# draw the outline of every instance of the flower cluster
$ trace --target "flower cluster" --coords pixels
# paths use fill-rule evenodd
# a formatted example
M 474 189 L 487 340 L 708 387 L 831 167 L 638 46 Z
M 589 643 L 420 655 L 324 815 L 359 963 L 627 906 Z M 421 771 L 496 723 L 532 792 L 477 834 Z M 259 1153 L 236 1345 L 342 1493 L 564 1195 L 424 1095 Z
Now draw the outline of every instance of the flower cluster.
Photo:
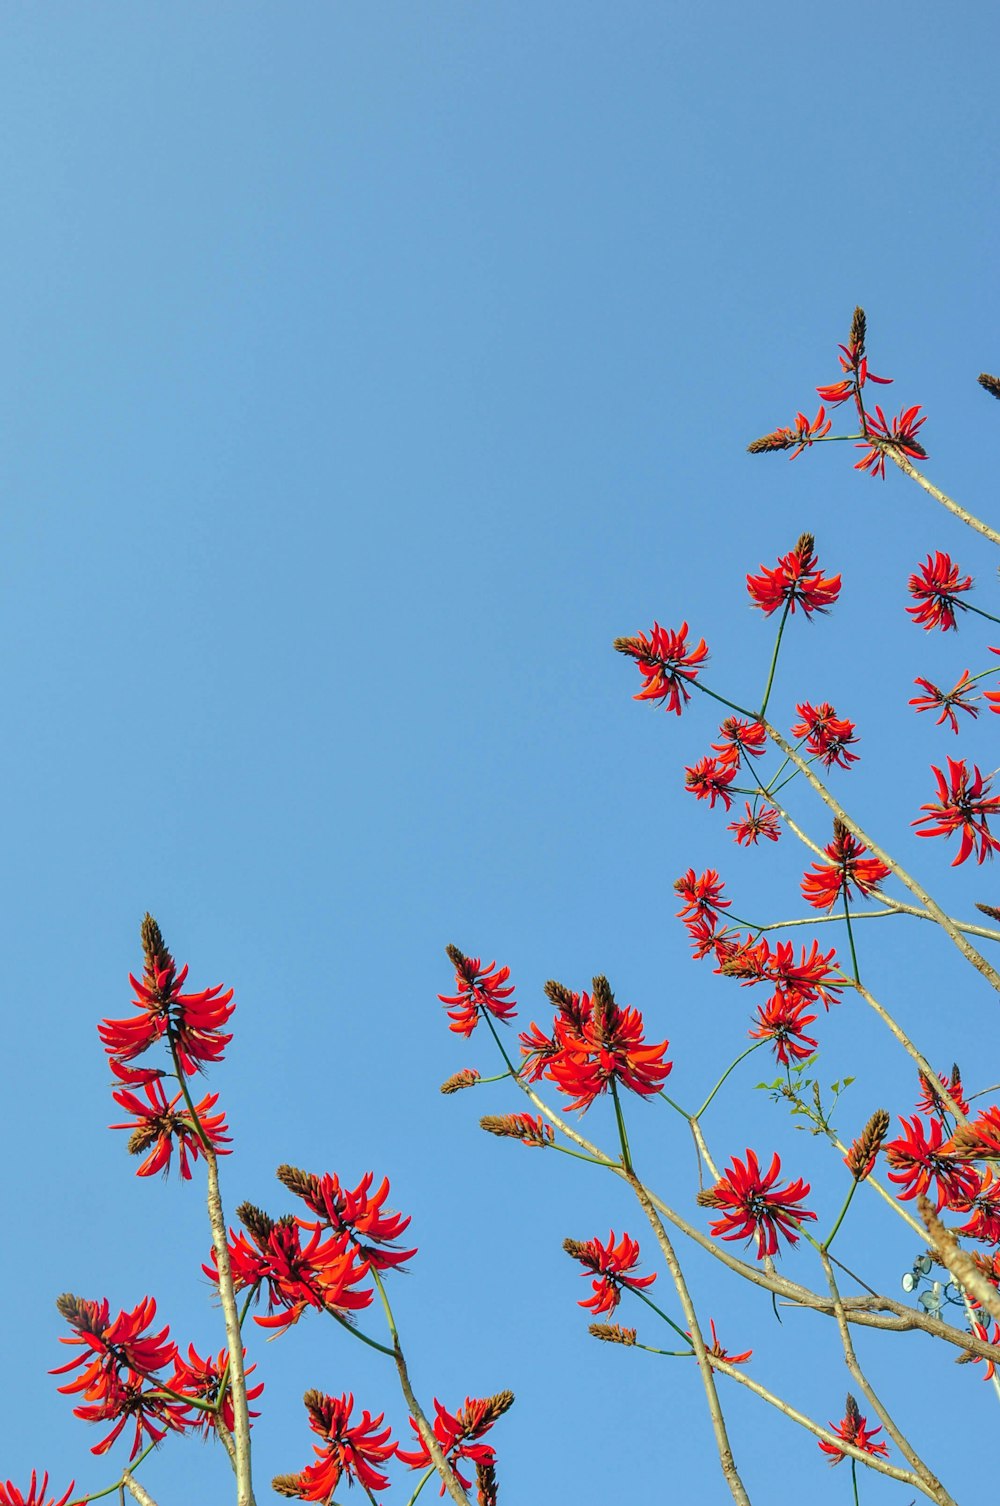
M 776 1184 L 782 1166 L 776 1152 L 767 1173 L 762 1174 L 756 1154 L 747 1148 L 746 1163 L 735 1157 L 723 1176 L 712 1187 L 698 1194 L 698 1205 L 723 1211 L 722 1216 L 710 1224 L 710 1232 L 727 1240 L 744 1238 L 757 1241 L 757 1258 L 772 1257 L 777 1253 L 779 1235 L 793 1245 L 797 1242 L 803 1221 L 815 1221 L 816 1214 L 800 1206 L 811 1186 L 799 1179 L 782 1188 Z
M 890 873 L 890 869 L 880 859 L 862 856 L 869 849 L 837 818 L 834 822 L 834 839 L 824 850 L 828 861 L 822 864 L 814 864 L 804 876 L 801 885 L 803 898 L 816 909 L 830 909 L 841 896 L 851 899 L 855 888 L 866 897 L 878 892 L 878 886 Z
M 546 1036 L 534 1022 L 520 1037 L 525 1072 L 531 1080 L 549 1079 L 571 1099 L 566 1108 L 587 1110 L 597 1097 L 620 1085 L 643 1097 L 658 1093 L 673 1067 L 664 1058 L 670 1042 L 646 1045 L 641 1012 L 631 1007 L 621 1008 L 616 1002 L 606 978 L 598 976 L 593 979 L 593 994 L 575 993 L 552 981 L 546 985 L 546 992 L 556 1008 L 551 1035 Z
M 846 1400 L 846 1413 L 841 1422 L 836 1424 L 831 1421 L 830 1426 L 842 1441 L 871 1456 L 888 1456 L 888 1449 L 886 1443 L 873 1441 L 882 1430 L 881 1426 L 869 1430 L 866 1417 L 860 1413 L 856 1399 L 849 1393 Z M 820 1439 L 818 1445 L 821 1450 L 831 1456 L 831 1465 L 838 1465 L 846 1456 L 845 1451 L 833 1443 Z
M 459 1467 L 461 1461 L 467 1460 L 480 1468 L 495 1465 L 495 1450 L 479 1441 L 514 1402 L 512 1391 L 506 1390 L 484 1399 L 466 1398 L 465 1405 L 452 1414 L 435 1398 L 434 1436 L 463 1487 L 468 1490 L 471 1484 Z M 417 1437 L 418 1448 L 410 1452 L 397 1447 L 397 1457 L 412 1469 L 429 1469 L 433 1462 L 428 1447 L 415 1420 L 410 1417 L 410 1425 Z
M 656 1280 L 656 1272 L 642 1277 L 630 1274 L 638 1263 L 640 1251 L 638 1242 L 625 1233 L 616 1245 L 614 1231 L 610 1231 L 606 1245 L 597 1238 L 584 1242 L 566 1238 L 563 1247 L 566 1253 L 583 1265 L 585 1274 L 593 1275 L 593 1295 L 577 1304 L 590 1310 L 594 1316 L 613 1312 L 619 1303 L 622 1288 L 640 1292 Z
M 845 769 L 858 760 L 858 755 L 850 751 L 850 746 L 858 742 L 855 732 L 855 724 L 847 719 L 838 718 L 832 705 L 823 701 L 818 707 L 804 701 L 796 707 L 801 721 L 792 727 L 793 737 L 805 739 L 806 752 L 824 764 L 828 769 L 836 765 Z
M 303 1398 L 311 1428 L 321 1441 L 313 1446 L 317 1459 L 296 1474 L 279 1475 L 272 1482 L 272 1488 L 281 1496 L 309 1501 L 328 1502 L 343 1478 L 349 1485 L 360 1484 L 366 1493 L 385 1490 L 391 1483 L 380 1467 L 397 1453 L 389 1427 L 382 1428 L 384 1412 L 373 1418 L 366 1409 L 358 1420 L 352 1421 L 354 1394 L 344 1394 L 337 1398 L 314 1389 L 306 1392 Z
M 438 995 L 440 1001 L 447 1006 L 452 1031 L 467 1037 L 471 1036 L 484 1012 L 506 1022 L 514 1017 L 517 1002 L 513 999 L 514 986 L 505 986 L 510 975 L 508 966 L 497 969 L 494 961 L 483 967 L 479 957 L 466 957 L 455 945 L 449 945 L 445 950 L 456 971 L 456 994 L 452 996 Z
M 645 682 L 644 688 L 632 698 L 666 705 L 666 709 L 680 715 L 684 705 L 691 699 L 688 684 L 696 680 L 699 667 L 709 655 L 703 638 L 690 650 L 687 643 L 688 625 L 685 621 L 677 632 L 664 629 L 655 622 L 648 638 L 644 633 L 614 640 L 614 649 L 634 659 Z
M 793 614 L 799 606 L 807 617 L 815 612 L 826 613 L 838 599 L 841 588 L 841 576 L 824 577 L 815 554 L 815 540 L 812 534 L 803 533 L 792 550 L 780 558 L 773 570 L 761 564 L 759 577 L 748 573 L 746 581 L 751 603 L 769 616 L 783 606 Z
M 971 576 L 962 577 L 960 569 L 946 552 L 937 551 L 909 577 L 909 591 L 918 605 L 906 609 L 914 622 L 929 631 L 938 626 L 942 631 L 957 630 L 956 611 L 966 609 L 966 604 L 959 596 L 972 588 L 973 580 Z
M 937 766 L 932 766 L 939 798 L 937 802 L 923 804 L 920 809 L 929 813 L 916 819 L 911 825 L 926 828 L 917 832 L 920 837 L 942 836 L 949 837 L 956 831 L 962 832 L 959 848 L 951 866 L 960 865 L 974 852 L 980 865 L 996 851 L 1000 851 L 1000 841 L 991 834 L 988 822 L 989 816 L 1000 814 L 1000 796 L 990 795 L 991 776 L 983 776 L 975 764 L 970 776 L 965 760 L 948 760 L 948 779 Z
M 65 1506 L 72 1494 L 74 1483 L 72 1482 L 58 1502 L 53 1498 L 46 1502 L 45 1498 L 48 1488 L 48 1471 L 44 1473 L 39 1483 L 36 1473 L 33 1469 L 27 1494 L 24 1493 L 9 1480 L 5 1483 L 0 1480 L 0 1506 Z

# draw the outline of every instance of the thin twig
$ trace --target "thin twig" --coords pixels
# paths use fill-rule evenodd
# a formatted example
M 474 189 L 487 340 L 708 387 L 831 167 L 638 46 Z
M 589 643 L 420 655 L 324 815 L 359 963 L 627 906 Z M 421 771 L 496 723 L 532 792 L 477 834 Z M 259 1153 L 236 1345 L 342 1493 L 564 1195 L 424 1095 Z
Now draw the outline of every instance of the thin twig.
M 907 475 L 915 481 L 937 501 L 963 522 L 996 544 L 1000 544 L 1000 534 L 956 502 L 932 483 L 912 465 L 908 458 L 892 444 L 883 444 L 878 446 L 883 454 L 889 458 Z
M 953 1499 L 900 1430 L 862 1370 L 856 1356 L 831 1262 L 824 1250 L 820 1254 L 832 1298 L 846 1364 L 851 1375 L 874 1409 L 887 1433 L 923 1483 L 923 1493 L 942 1506 L 957 1506 Z
M 722 1470 L 733 1499 L 741 1506 L 750 1506 L 750 1500 L 735 1464 L 709 1358 L 692 1300 L 673 1246 L 645 1188 L 633 1171 L 629 1170 L 625 1175 L 648 1219 L 659 1244 L 689 1327 L 689 1337 L 693 1347 L 704 1386 L 709 1413 Z

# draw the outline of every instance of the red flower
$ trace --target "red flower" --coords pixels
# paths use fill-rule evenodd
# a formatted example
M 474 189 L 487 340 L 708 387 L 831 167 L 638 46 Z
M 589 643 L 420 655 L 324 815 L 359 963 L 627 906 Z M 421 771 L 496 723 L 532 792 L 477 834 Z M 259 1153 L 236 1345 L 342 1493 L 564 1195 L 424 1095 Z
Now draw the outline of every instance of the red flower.
M 188 1359 L 184 1361 L 178 1350 L 174 1359 L 174 1372 L 167 1383 L 169 1389 L 196 1400 L 211 1403 L 212 1409 L 193 1407 L 187 1425 L 194 1431 L 200 1430 L 206 1434 L 216 1429 L 217 1415 L 214 1409 L 223 1377 L 229 1375 L 229 1353 L 224 1349 L 215 1357 L 200 1358 L 192 1343 L 188 1348 Z M 227 1386 L 221 1408 L 222 1420 L 231 1433 L 234 1429 L 235 1421 L 231 1387 Z M 249 1402 L 258 1399 L 264 1391 L 264 1382 L 246 1390 Z M 245 1367 L 245 1375 L 251 1374 L 257 1366 Z M 259 1412 L 249 1411 L 249 1417 L 259 1417 Z
M 910 699 L 909 704 L 920 712 L 933 709 L 941 711 L 936 721 L 936 725 L 941 725 L 948 719 L 954 733 L 958 733 L 959 729 L 956 709 L 967 712 L 975 719 L 978 715 L 978 710 L 971 699 L 963 694 L 971 683 L 968 669 L 966 669 L 952 690 L 946 693 L 927 679 L 919 677 L 913 682 L 918 686 L 922 686 L 928 694 Z
M 756 757 L 762 756 L 766 751 L 767 736 L 764 726 L 758 722 L 751 722 L 735 717 L 729 717 L 722 722 L 720 729 L 721 743 L 711 745 L 713 751 L 720 755 L 718 762 L 724 766 L 732 765 L 739 769 L 741 753 Z
M 975 1196 L 956 1196 L 951 1205 L 955 1212 L 971 1214 L 967 1222 L 957 1229 L 956 1233 L 994 1246 L 1000 1243 L 1000 1180 L 995 1177 L 991 1168 L 987 1167 L 983 1173 Z
M 806 751 L 817 758 L 829 769 L 835 764 L 846 769 L 853 762 L 858 760 L 858 755 L 848 751 L 849 745 L 857 743 L 854 722 L 837 717 L 834 708 L 827 702 L 815 707 L 808 703 L 800 703 L 796 708 L 803 720 L 791 728 L 793 736 L 806 739 Z
M 777 992 L 766 1004 L 758 1007 L 756 1018 L 757 1028 L 749 1031 L 751 1038 L 772 1041 L 777 1062 L 786 1067 L 790 1060 L 803 1061 L 808 1059 L 817 1048 L 817 1041 L 804 1034 L 806 1025 L 815 1022 L 816 1016 L 804 1014 L 806 1005 Z
M 992 1339 L 989 1337 L 988 1326 L 974 1319 L 970 1332 L 984 1342 L 996 1345 L 1000 1344 L 1000 1324 L 994 1322 Z M 986 1369 L 982 1378 L 985 1382 L 993 1379 L 996 1369 L 996 1362 L 991 1359 L 986 1361 Z M 984 1356 L 976 1356 L 968 1355 L 969 1360 L 973 1363 L 981 1363 Z
M 363 1309 L 371 1303 L 374 1292 L 352 1290 L 367 1276 L 371 1261 L 361 1258 L 347 1233 L 323 1239 L 323 1226 L 317 1227 L 304 1246 L 297 1221 L 289 1218 L 275 1221 L 249 1203 L 236 1209 L 250 1236 L 230 1230 L 229 1254 L 235 1291 L 267 1287 L 269 1315 L 253 1319 L 262 1327 L 283 1331 L 298 1321 L 307 1308 L 338 1313 Z M 204 1271 L 214 1281 L 219 1281 L 214 1249 Z
M 107 1053 L 121 1062 L 129 1061 L 145 1052 L 152 1045 L 163 1038 L 174 1045 L 182 1071 L 190 1075 L 204 1063 L 219 1062 L 233 1035 L 221 1033 L 235 1009 L 232 989 L 223 994 L 223 984 L 194 994 L 180 992 L 189 972 L 186 964 L 177 974 L 173 958 L 165 946 L 156 922 L 147 914 L 142 927 L 145 960 L 143 982 L 129 976 L 141 1013 L 122 1020 L 103 1020 L 98 1031 Z
M 973 588 L 972 576 L 960 577 L 960 569 L 946 552 L 936 551 L 909 579 L 909 591 L 918 604 L 906 609 L 916 623 L 928 631 L 938 626 L 944 631 L 957 629 L 956 610 L 966 610 L 966 604 L 959 599 L 959 594 Z
M 950 866 L 962 864 L 975 850 L 980 865 L 995 851 L 1000 850 L 1000 842 L 989 832 L 988 817 L 1000 813 L 1000 797 L 989 795 L 991 775 L 984 777 L 974 764 L 971 779 L 964 759 L 956 761 L 948 758 L 950 785 L 939 768 L 932 766 L 938 788 L 939 802 L 923 804 L 920 809 L 929 813 L 910 823 L 915 827 L 926 826 L 917 834 L 922 837 L 947 836 L 960 829 L 962 834 L 959 850 Z
M 618 1305 L 622 1288 L 639 1291 L 655 1282 L 657 1272 L 643 1277 L 627 1275 L 636 1265 L 640 1252 L 638 1242 L 625 1233 L 617 1244 L 612 1229 L 606 1246 L 597 1238 L 584 1242 L 569 1239 L 564 1242 L 564 1250 L 584 1266 L 586 1272 L 593 1273 L 598 1279 L 592 1280 L 593 1296 L 582 1300 L 577 1304 L 590 1310 L 594 1316 L 612 1312 Z
M 83 1366 L 75 1379 L 58 1388 L 61 1394 L 82 1394 L 85 1405 L 74 1407 L 74 1415 L 88 1422 L 114 1422 L 111 1432 L 90 1450 L 95 1454 L 107 1452 L 132 1418 L 136 1423 L 131 1459 L 139 1452 L 144 1435 L 159 1443 L 169 1430 L 182 1431 L 186 1425 L 185 1407 L 162 1394 L 155 1373 L 176 1358 L 176 1346 L 169 1339 L 169 1327 L 156 1334 L 146 1334 L 156 1312 L 155 1300 L 147 1297 L 130 1312 L 122 1311 L 111 1323 L 108 1301 L 88 1301 L 66 1294 L 56 1301 L 60 1312 L 76 1331 L 76 1337 L 59 1339 L 61 1343 L 81 1347 L 85 1352 L 49 1373 L 58 1375 Z M 145 1379 L 153 1382 L 151 1390 L 142 1389 Z
M 973 1168 L 956 1163 L 947 1153 L 944 1128 L 939 1120 L 930 1120 L 928 1133 L 917 1115 L 908 1120 L 900 1117 L 903 1133 L 899 1139 L 885 1143 L 885 1154 L 888 1164 L 899 1169 L 889 1172 L 889 1178 L 903 1189 L 897 1194 L 901 1201 L 910 1200 L 920 1195 L 928 1195 L 932 1182 L 935 1187 L 937 1213 L 954 1199 L 974 1196 L 979 1186 L 979 1176 Z
M 869 470 L 872 476 L 885 476 L 886 445 L 907 456 L 922 459 L 927 458 L 927 452 L 916 438 L 917 432 L 926 421 L 926 416 L 917 420 L 916 416 L 920 411 L 920 405 L 912 406 L 893 418 L 890 424 L 880 407 L 876 405 L 874 418 L 870 413 L 865 415 L 865 426 L 869 439 L 856 447 L 867 451 L 855 465 L 854 469 Z
M 353 1394 L 343 1394 L 339 1399 L 311 1389 L 304 1396 L 311 1429 L 323 1440 L 313 1447 L 318 1461 L 304 1467 L 298 1474 L 278 1476 L 273 1486 L 280 1495 L 310 1501 L 329 1502 L 341 1479 L 346 1478 L 349 1485 L 358 1482 L 367 1493 L 385 1490 L 390 1482 L 379 1468 L 396 1453 L 396 1445 L 390 1441 L 391 1428 L 381 1428 L 385 1413 L 373 1417 L 366 1409 L 358 1421 L 351 1423 L 354 1400 Z
M 731 1210 L 710 1225 L 710 1232 L 727 1240 L 757 1237 L 757 1259 L 777 1254 L 779 1234 L 794 1245 L 799 1239 L 799 1225 L 806 1220 L 816 1221 L 815 1214 L 798 1206 L 811 1190 L 800 1178 L 783 1189 L 775 1186 L 780 1170 L 780 1158 L 775 1152 L 767 1174 L 762 1176 L 756 1154 L 748 1148 L 746 1164 L 734 1157 L 724 1176 L 710 1189 L 698 1194 L 698 1202 L 702 1206 Z
M 36 1473 L 33 1469 L 27 1495 L 23 1494 L 11 1481 L 0 1482 L 0 1506 L 65 1506 L 73 1491 L 74 1482 L 72 1482 L 62 1497 L 56 1502 L 54 1498 L 47 1502 L 44 1501 L 48 1485 L 48 1471 L 45 1472 L 39 1485 Z
M 960 1070 L 954 1063 L 949 1077 L 939 1073 L 936 1083 L 928 1079 L 923 1073 L 918 1073 L 920 1092 L 916 1106 L 919 1112 L 938 1117 L 948 1111 L 937 1088 L 937 1083 L 946 1088 L 965 1115 L 969 1114 L 969 1104 L 964 1096 Z
M 755 845 L 762 836 L 776 843 L 782 836 L 777 813 L 772 807 L 765 805 L 754 811 L 747 800 L 745 819 L 730 824 L 727 829 L 734 833 L 736 842 L 740 845 Z
M 734 764 L 723 765 L 714 758 L 706 756 L 694 766 L 685 768 L 685 788 L 699 800 L 709 799 L 710 808 L 714 808 L 717 799 L 721 799 L 727 812 L 732 807 L 732 800 L 727 788 L 733 781 L 738 771 Z
M 353 1192 L 343 1188 L 337 1175 L 327 1173 L 320 1177 L 287 1165 L 279 1166 L 277 1174 L 282 1183 L 319 1216 L 320 1222 L 296 1219 L 298 1226 L 309 1233 L 326 1228 L 336 1235 L 346 1234 L 367 1264 L 381 1271 L 400 1266 L 417 1254 L 417 1249 L 401 1250 L 393 1247 L 411 1223 L 410 1217 L 383 1208 L 390 1191 L 389 1179 L 383 1178 L 376 1192 L 370 1195 L 375 1173 L 367 1172 Z
M 801 887 L 803 896 L 809 904 L 818 909 L 829 909 L 842 894 L 853 897 L 853 886 L 865 897 L 877 892 L 879 883 L 889 875 L 890 870 L 880 859 L 862 857 L 868 849 L 838 820 L 834 821 L 834 839 L 824 850 L 830 860 L 828 864 L 812 864 L 812 870 L 804 875 Z
M 844 984 L 836 981 L 840 969 L 835 969 L 836 952 L 833 947 L 826 955 L 820 952 L 818 943 L 814 938 L 809 952 L 802 946 L 800 962 L 796 965 L 794 943 L 778 942 L 773 952 L 765 936 L 754 942 L 748 937 L 747 942 L 722 959 L 718 971 L 726 976 L 738 978 L 744 987 L 765 981 L 777 985 L 778 994 L 797 1006 L 822 1002 L 825 1009 L 840 1002 L 838 996 Z
M 595 977 L 593 998 L 586 994 L 568 994 L 554 1021 L 553 1039 L 555 1050 L 545 1058 L 545 1074 L 564 1093 L 572 1097 L 566 1108 L 585 1110 L 615 1082 L 643 1097 L 658 1093 L 672 1068 L 672 1063 L 663 1061 L 669 1041 L 647 1046 L 643 1037 L 644 1028 L 641 1013 L 632 1007 L 619 1008 L 605 977 Z
M 113 1125 L 109 1128 L 132 1131 L 128 1146 L 130 1153 L 138 1155 L 150 1152 L 137 1170 L 137 1176 L 149 1176 L 160 1170 L 168 1174 L 176 1137 L 181 1177 L 190 1180 L 192 1175 L 187 1155 L 196 1161 L 205 1151 L 196 1126 L 187 1108 L 177 1111 L 184 1095 L 179 1092 L 170 1102 L 166 1100 L 161 1080 L 158 1076 L 144 1083 L 147 1104 L 130 1091 L 122 1090 L 113 1094 L 114 1101 L 131 1114 L 136 1122 Z M 225 1114 L 210 1113 L 219 1099 L 217 1094 L 208 1094 L 194 1107 L 198 1123 L 217 1155 L 230 1154 Z M 112 1059 L 113 1070 L 118 1064 Z
M 872 1441 L 882 1431 L 881 1427 L 868 1430 L 866 1417 L 860 1414 L 855 1398 L 848 1393 L 845 1416 L 839 1424 L 834 1424 L 831 1420 L 830 1426 L 843 1441 L 872 1456 L 888 1456 L 888 1448 L 884 1442 L 876 1443 Z M 819 1449 L 832 1456 L 831 1463 L 836 1466 L 846 1456 L 843 1450 L 831 1443 L 819 1439 Z
M 790 552 L 779 559 L 774 570 L 761 566 L 760 576 L 746 575 L 747 587 L 753 603 L 769 616 L 787 603 L 793 615 L 798 604 L 808 617 L 814 612 L 826 613 L 837 600 L 841 590 L 841 575 L 827 578 L 822 575 L 815 554 L 815 540 L 811 534 L 804 533 Z
M 690 652 L 687 645 L 688 625 L 685 621 L 678 632 L 668 631 L 655 622 L 649 637 L 644 634 L 615 639 L 615 649 L 634 658 L 646 683 L 641 691 L 632 698 L 639 700 L 650 700 L 666 704 L 666 709 L 679 715 L 691 695 L 686 683 L 695 681 L 699 667 L 709 655 L 703 638 Z
M 730 1364 L 735 1365 L 747 1362 L 752 1356 L 752 1350 L 746 1351 L 739 1354 L 730 1354 L 719 1341 L 714 1320 L 710 1319 L 710 1326 L 712 1338 L 712 1344 L 706 1347 L 709 1356 L 724 1360 Z
M 722 897 L 725 885 L 716 870 L 708 869 L 696 877 L 693 867 L 674 882 L 674 889 L 684 900 L 681 910 L 677 914 L 690 929 L 691 922 L 704 916 L 716 914 L 731 905 L 731 901 Z
M 892 379 L 880 377 L 869 371 L 867 359 L 863 350 L 863 342 L 852 342 L 847 345 L 840 345 L 839 349 L 842 353 L 838 358 L 841 369 L 845 376 L 842 380 L 815 389 L 823 401 L 838 406 L 853 396 L 857 396 L 868 380 L 878 384 L 891 384 Z
M 685 921 L 692 944 L 692 956 L 694 960 L 700 960 L 712 952 L 720 964 L 738 948 L 737 933 L 725 926 L 719 927 L 718 918 L 712 914 Z
M 450 945 L 445 950 L 456 970 L 456 996 L 437 996 L 448 1008 L 451 1030 L 466 1037 L 470 1036 L 478 1023 L 483 1009 L 502 1021 L 509 1021 L 515 1014 L 516 1002 L 511 996 L 514 992 L 514 986 L 504 987 L 510 975 L 510 969 L 505 967 L 495 970 L 495 961 L 482 968 L 479 957 L 466 957 L 456 946 Z
M 493 1396 L 482 1399 L 467 1398 L 464 1406 L 455 1414 L 450 1414 L 435 1397 L 435 1417 L 433 1432 L 463 1488 L 469 1490 L 471 1482 L 462 1473 L 458 1466 L 460 1461 L 468 1460 L 476 1465 L 489 1465 L 495 1463 L 495 1452 L 491 1446 L 477 1442 L 494 1424 L 513 1403 L 514 1397 L 510 1391 L 503 1391 Z M 429 1469 L 433 1462 L 412 1416 L 409 1424 L 417 1436 L 418 1448 L 411 1452 L 397 1447 L 397 1458 L 412 1469 Z M 442 1482 L 440 1494 L 444 1495 L 445 1487 Z
M 1000 691 L 985 691 L 984 698 L 989 704 L 989 710 L 995 713 L 1000 713 Z M 989 652 L 996 655 L 1000 655 L 1000 648 L 996 647 L 990 647 Z
M 826 420 L 825 410 L 821 405 L 815 418 L 810 422 L 805 414 L 798 412 L 795 417 L 795 428 L 779 428 L 753 442 L 748 448 L 752 454 L 766 451 L 792 449 L 793 453 L 789 459 L 795 459 L 817 439 L 825 436 L 831 428 L 830 420 Z
M 972 1122 L 958 1124 L 944 1150 L 956 1158 L 976 1160 L 1000 1160 L 1000 1107 L 992 1106 L 981 1111 Z

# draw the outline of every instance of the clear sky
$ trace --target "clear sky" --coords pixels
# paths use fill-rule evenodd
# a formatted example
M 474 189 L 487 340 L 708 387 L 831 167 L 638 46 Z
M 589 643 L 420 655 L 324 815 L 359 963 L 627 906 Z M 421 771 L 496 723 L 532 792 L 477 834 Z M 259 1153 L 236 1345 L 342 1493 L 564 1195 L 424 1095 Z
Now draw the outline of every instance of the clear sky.
M 712 647 L 711 682 L 740 696 L 761 683 L 774 629 L 748 607 L 743 577 L 810 529 L 845 590 L 831 618 L 794 626 L 772 709 L 787 725 L 797 699 L 829 700 L 859 724 L 863 761 L 837 782 L 855 813 L 959 909 L 1000 898 L 991 870 L 948 870 L 951 850 L 908 829 L 945 752 L 998 764 L 992 717 L 954 738 L 905 707 L 914 675 L 945 681 L 986 666 L 982 634 L 929 638 L 905 618 L 907 575 L 931 549 L 949 549 L 976 577 L 989 610 L 989 551 L 894 471 L 884 485 L 852 472 L 849 447 L 750 459 L 747 441 L 815 405 L 857 301 L 868 307 L 872 367 L 897 378 L 888 400 L 925 405 L 929 474 L 977 511 L 991 511 L 998 410 L 973 379 L 999 364 L 995 4 L 594 4 L 594 0 L 168 5 L 7 5 L 0 22 L 3 363 L 0 378 L 0 630 L 5 668 L 3 983 L 6 1025 L 5 1478 L 26 1483 L 32 1465 L 95 1491 L 115 1477 L 45 1370 L 61 1361 L 54 1297 L 64 1289 L 129 1307 L 151 1291 L 177 1339 L 218 1349 L 223 1335 L 199 1269 L 209 1242 L 198 1190 L 134 1177 L 109 1095 L 96 1019 L 125 1013 L 147 907 L 196 981 L 236 987 L 235 1043 L 213 1078 L 236 1137 L 224 1197 L 285 1211 L 276 1164 L 389 1176 L 421 1254 L 396 1288 L 419 1393 L 451 1404 L 511 1386 L 519 1401 L 495 1431 L 504 1503 L 727 1498 L 692 1366 L 593 1343 L 577 1301 L 590 1291 L 559 1245 L 628 1228 L 654 1253 L 625 1191 L 572 1162 L 482 1137 L 478 1115 L 521 1107 L 503 1086 L 442 1099 L 437 1084 L 463 1065 L 494 1070 L 485 1042 L 452 1037 L 435 996 L 450 986 L 445 943 L 511 965 L 524 1020 L 546 1021 L 545 978 L 581 987 L 600 970 L 671 1047 L 677 1096 L 693 1100 L 746 1042 L 750 997 L 690 961 L 671 883 L 686 867 L 718 867 L 747 906 L 798 914 L 802 848 L 744 852 L 681 782 L 717 728 L 704 703 L 680 721 L 629 700 L 639 678 L 610 648 L 614 636 L 687 619 Z M 928 1052 L 984 1088 L 996 1079 L 995 1001 L 913 922 L 867 937 L 867 968 Z M 318 1320 L 250 1353 L 268 1387 L 256 1433 L 259 1486 L 312 1457 L 300 1393 L 314 1385 L 406 1423 L 389 1368 Z M 992 1389 L 912 1334 L 859 1348 L 959 1500 L 981 1499 L 993 1466 L 954 1441 L 996 1429 Z M 690 1256 L 692 1285 L 732 1348 L 755 1347 L 754 1373 L 822 1420 L 841 1418 L 847 1381 L 831 1323 L 784 1312 Z M 754 1500 L 847 1501 L 847 1470 L 830 1471 L 813 1441 L 731 1386 L 723 1392 L 737 1456 Z M 843 1172 L 758 1092 L 753 1061 L 705 1127 L 717 1157 L 778 1148 L 827 1219 L 840 1204 Z M 855 1072 L 846 1133 L 878 1106 L 911 1113 L 913 1081 L 857 1004 L 821 1019 L 824 1080 Z M 697 1222 L 691 1138 L 665 1107 L 634 1107 L 645 1174 Z M 872 1283 L 895 1293 L 917 1243 L 873 1198 L 842 1241 Z M 160 1505 L 223 1499 L 226 1459 L 178 1440 L 143 1471 Z M 602 1102 L 584 1124 L 607 1143 L 613 1126 Z M 867 1475 L 863 1499 L 909 1497 Z M 806 801 L 803 820 L 825 842 L 826 816 Z M 813 1280 L 816 1267 L 795 1253 L 783 1268 Z

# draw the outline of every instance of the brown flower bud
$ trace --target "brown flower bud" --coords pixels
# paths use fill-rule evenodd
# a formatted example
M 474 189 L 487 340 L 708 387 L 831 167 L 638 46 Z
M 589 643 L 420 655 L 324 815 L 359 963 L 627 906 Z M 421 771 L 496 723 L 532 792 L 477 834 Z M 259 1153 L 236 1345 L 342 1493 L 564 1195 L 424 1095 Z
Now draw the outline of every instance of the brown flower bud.
M 883 1108 L 873 1113 L 859 1136 L 854 1140 L 844 1160 L 855 1181 L 859 1183 L 867 1179 L 874 1168 L 875 1161 L 887 1134 L 890 1122 L 890 1115 Z
M 493 1462 L 479 1462 L 476 1466 L 477 1492 L 477 1500 L 478 1506 L 497 1506 L 498 1493 L 495 1466 Z
M 988 392 L 996 398 L 1000 400 L 1000 378 L 986 373 L 981 373 L 977 379 L 980 385 Z
M 276 1171 L 276 1176 L 288 1190 L 308 1203 L 311 1207 L 316 1208 L 318 1203 L 320 1177 L 285 1163 L 279 1166 Z
M 592 1336 L 602 1341 L 629 1346 L 635 1345 L 637 1329 L 631 1328 L 625 1328 L 617 1324 L 608 1324 L 594 1323 L 589 1326 L 589 1331 Z
M 786 450 L 797 445 L 799 441 L 794 434 L 787 430 L 777 430 L 752 441 L 747 447 L 748 453 L 753 454 Z
M 440 1088 L 441 1094 L 452 1094 L 466 1088 L 474 1086 L 479 1080 L 481 1074 L 475 1069 L 464 1069 L 454 1074 L 441 1084 Z
M 271 1482 L 272 1488 L 277 1494 L 287 1498 L 299 1498 L 301 1487 L 300 1476 L 291 1474 L 282 1474 L 274 1477 Z
M 853 314 L 848 343 L 859 359 L 864 353 L 866 338 L 866 316 L 862 307 L 856 306 Z
M 256 1241 L 262 1246 L 266 1244 L 275 1226 L 275 1221 L 262 1210 L 249 1202 L 245 1202 L 236 1207 L 236 1216 Z
M 976 908 L 982 913 L 995 920 L 1000 921 L 1000 908 L 992 906 L 982 903 L 976 902 Z

